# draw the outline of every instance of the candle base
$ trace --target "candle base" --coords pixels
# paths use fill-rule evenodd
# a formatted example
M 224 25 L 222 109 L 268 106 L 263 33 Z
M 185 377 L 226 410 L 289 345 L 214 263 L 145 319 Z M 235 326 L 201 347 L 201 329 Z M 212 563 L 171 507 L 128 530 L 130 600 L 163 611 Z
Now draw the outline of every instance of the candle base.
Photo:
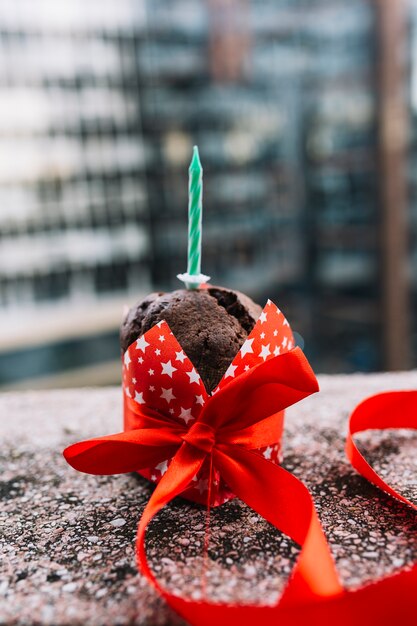
M 178 274 L 177 277 L 178 279 L 185 283 L 187 289 L 199 289 L 200 285 L 210 280 L 210 276 L 204 275 L 205 274 L 192 275 L 188 273 Z

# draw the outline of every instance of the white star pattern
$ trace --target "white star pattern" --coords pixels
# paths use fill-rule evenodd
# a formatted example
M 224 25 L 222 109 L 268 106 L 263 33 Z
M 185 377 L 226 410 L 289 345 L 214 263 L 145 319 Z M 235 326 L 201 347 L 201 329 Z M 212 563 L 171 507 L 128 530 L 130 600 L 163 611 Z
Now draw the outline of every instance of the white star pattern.
M 253 350 L 252 345 L 254 341 L 254 338 L 250 339 L 246 339 L 246 340 L 243 344 L 240 350 L 241 357 L 244 358 L 246 354 L 253 353 Z
M 135 401 L 140 404 L 145 404 L 145 402 L 143 396 L 143 392 L 137 393 L 139 392 L 135 392 Z
M 206 479 L 200 479 L 197 484 L 196 487 L 200 493 L 201 494 L 205 491 L 209 490 L 208 489 L 208 480 Z
M 150 387 L 149 385 L 149 390 L 150 392 L 154 392 L 155 390 L 155 388 L 152 384 Z
M 151 376 L 153 376 L 155 372 L 154 371 L 154 370 L 150 368 L 148 371 L 148 374 Z
M 130 355 L 128 350 L 127 350 L 124 355 L 124 364 L 126 368 L 128 368 L 131 361 Z
M 259 354 L 260 357 L 265 361 L 267 357 L 271 354 L 270 348 L 270 344 L 266 344 L 268 345 L 262 345 L 262 348 L 260 353 Z
M 267 320 L 267 313 L 264 311 L 263 310 L 259 318 L 259 322 L 262 324 L 266 322 Z
M 186 357 L 183 350 L 180 351 L 175 353 L 176 355 L 176 360 L 181 362 L 182 364 L 185 361 Z
M 204 399 L 202 395 L 196 395 L 195 397 L 196 403 L 202 406 L 204 405 Z
M 231 364 L 226 371 L 224 377 L 226 378 L 231 377 L 235 377 L 235 371 L 237 368 L 237 366 Z
M 164 335 L 160 335 L 159 338 L 159 340 L 161 343 L 165 341 L 165 337 Z
M 157 355 L 157 356 L 161 355 L 161 350 L 157 348 L 156 350 L 155 348 L 155 355 Z
M 132 397 L 131 394 L 129 387 L 125 387 L 125 394 L 129 397 L 131 398 Z
M 137 380 L 136 378 L 132 378 L 132 383 L 135 384 L 136 384 Z
M 164 399 L 169 403 L 176 398 L 172 391 L 172 388 L 166 389 L 162 388 L 162 392 L 160 397 Z
M 173 372 L 178 370 L 174 366 L 173 368 L 171 360 L 170 360 L 165 363 L 161 363 L 162 367 L 162 374 L 166 374 L 170 377 L 172 378 Z
M 273 448 L 269 446 L 264 450 L 263 455 L 265 459 L 269 460 L 271 459 L 271 455 L 273 451 Z
M 194 419 L 193 415 L 191 413 L 191 409 L 186 409 L 181 407 L 181 410 L 179 416 L 181 418 L 185 421 L 187 425 L 189 421 Z
M 159 464 L 155 466 L 155 469 L 159 470 L 163 476 L 165 474 L 168 468 L 168 461 L 166 460 L 159 463 Z
M 137 339 L 136 344 L 136 349 L 139 350 L 143 351 L 145 353 L 146 348 L 150 345 L 146 340 L 144 335 Z
M 287 347 L 287 343 L 288 341 L 287 337 L 284 337 L 281 344 L 282 347 L 285 348 Z
M 232 366 L 237 368 L 234 371 L 234 377 L 227 376 L 227 372 L 223 377 L 218 386 L 213 392 L 214 395 L 232 380 L 242 374 L 248 371 L 253 367 L 277 355 L 278 350 L 274 347 L 282 342 L 285 337 L 287 337 L 287 345 L 285 349 L 280 348 L 279 354 L 286 352 L 292 347 L 292 334 L 289 326 L 285 327 L 284 324 L 285 318 L 273 302 L 269 301 L 259 317 L 253 329 L 242 346 L 237 356 L 232 362 Z
M 276 346 L 274 350 L 274 356 L 278 356 L 280 353 L 280 347 L 278 346 Z
M 189 375 L 190 383 L 192 383 L 200 384 L 200 377 L 194 367 L 190 372 L 187 372 L 188 377 Z
M 137 360 L 139 364 L 143 364 L 144 360 L 142 357 L 139 357 Z

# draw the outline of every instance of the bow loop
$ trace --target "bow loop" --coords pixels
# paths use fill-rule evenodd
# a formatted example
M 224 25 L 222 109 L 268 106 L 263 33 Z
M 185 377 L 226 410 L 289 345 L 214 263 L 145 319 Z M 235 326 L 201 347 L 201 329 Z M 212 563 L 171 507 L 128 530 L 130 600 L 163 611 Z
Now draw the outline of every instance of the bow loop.
M 78 471 L 99 475 L 107 475 L 132 472 L 157 464 L 174 455 L 181 443 L 181 438 L 175 431 L 161 428 L 143 428 L 91 439 L 74 444 L 66 448 L 63 453 L 67 462 Z
M 231 382 L 212 396 L 203 408 L 200 419 L 218 429 L 220 435 L 224 433 L 243 429 L 251 426 L 287 408 L 293 404 L 318 391 L 318 384 L 314 374 L 303 352 L 297 347 L 285 353 L 272 358 L 254 367 Z

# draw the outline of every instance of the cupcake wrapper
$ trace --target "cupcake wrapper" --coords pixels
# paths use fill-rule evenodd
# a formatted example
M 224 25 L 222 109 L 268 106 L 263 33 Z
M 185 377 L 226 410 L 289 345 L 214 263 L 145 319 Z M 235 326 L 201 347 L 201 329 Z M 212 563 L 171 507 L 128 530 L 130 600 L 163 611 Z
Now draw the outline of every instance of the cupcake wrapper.
M 130 345 L 123 358 L 124 422 L 124 431 L 132 430 L 138 427 L 136 414 L 130 410 L 127 398 L 154 411 L 183 426 L 190 427 L 197 419 L 209 396 L 198 373 L 171 331 L 167 323 L 163 321 L 159 323 Z M 294 338 L 288 322 L 276 305 L 268 300 L 252 331 L 231 363 L 212 395 L 252 368 L 278 355 L 290 351 L 294 346 Z M 194 478 L 190 486 L 181 495 L 189 500 L 207 505 L 209 476 L 209 467 L 207 461 Z M 282 459 L 281 439 L 284 420 L 284 411 L 280 411 L 278 420 L 276 442 L 257 451 L 266 458 L 278 465 Z M 219 476 L 218 472 L 214 469 L 210 502 L 212 506 L 217 506 L 234 497 L 233 493 Z M 153 467 L 138 470 L 139 474 L 157 484 L 161 479 L 169 466 L 171 459 L 167 458 Z

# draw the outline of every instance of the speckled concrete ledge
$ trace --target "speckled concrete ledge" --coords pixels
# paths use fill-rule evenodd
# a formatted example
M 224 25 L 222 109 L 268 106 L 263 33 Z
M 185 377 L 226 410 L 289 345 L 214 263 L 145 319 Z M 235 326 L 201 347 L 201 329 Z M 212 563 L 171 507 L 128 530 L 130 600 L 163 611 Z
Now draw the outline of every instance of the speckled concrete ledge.
M 121 429 L 121 394 L 117 388 L 44 392 L 11 393 L 0 396 L 1 473 L 0 478 L 0 624 L 71 624 L 90 626 L 133 624 L 144 626 L 178 625 L 182 623 L 135 571 L 134 542 L 137 522 L 152 489 L 145 480 L 134 476 L 96 477 L 77 473 L 67 466 L 60 452 L 67 444 L 80 439 Z M 343 581 L 349 588 L 392 572 L 417 560 L 417 517 L 414 512 L 375 489 L 350 469 L 343 452 L 347 415 L 359 400 L 380 390 L 417 388 L 417 372 L 401 374 L 320 377 L 322 392 L 287 411 L 284 466 L 305 481 L 312 492 Z M 208 591 L 216 600 L 270 603 L 277 598 L 299 549 L 240 502 L 235 500 L 213 511 Z M 159 514 L 149 531 L 148 548 L 153 568 L 172 591 L 187 591 L 200 598 L 204 511 L 179 499 Z M 410 432 L 361 435 L 362 444 L 381 473 L 411 499 L 417 502 L 417 437 Z

